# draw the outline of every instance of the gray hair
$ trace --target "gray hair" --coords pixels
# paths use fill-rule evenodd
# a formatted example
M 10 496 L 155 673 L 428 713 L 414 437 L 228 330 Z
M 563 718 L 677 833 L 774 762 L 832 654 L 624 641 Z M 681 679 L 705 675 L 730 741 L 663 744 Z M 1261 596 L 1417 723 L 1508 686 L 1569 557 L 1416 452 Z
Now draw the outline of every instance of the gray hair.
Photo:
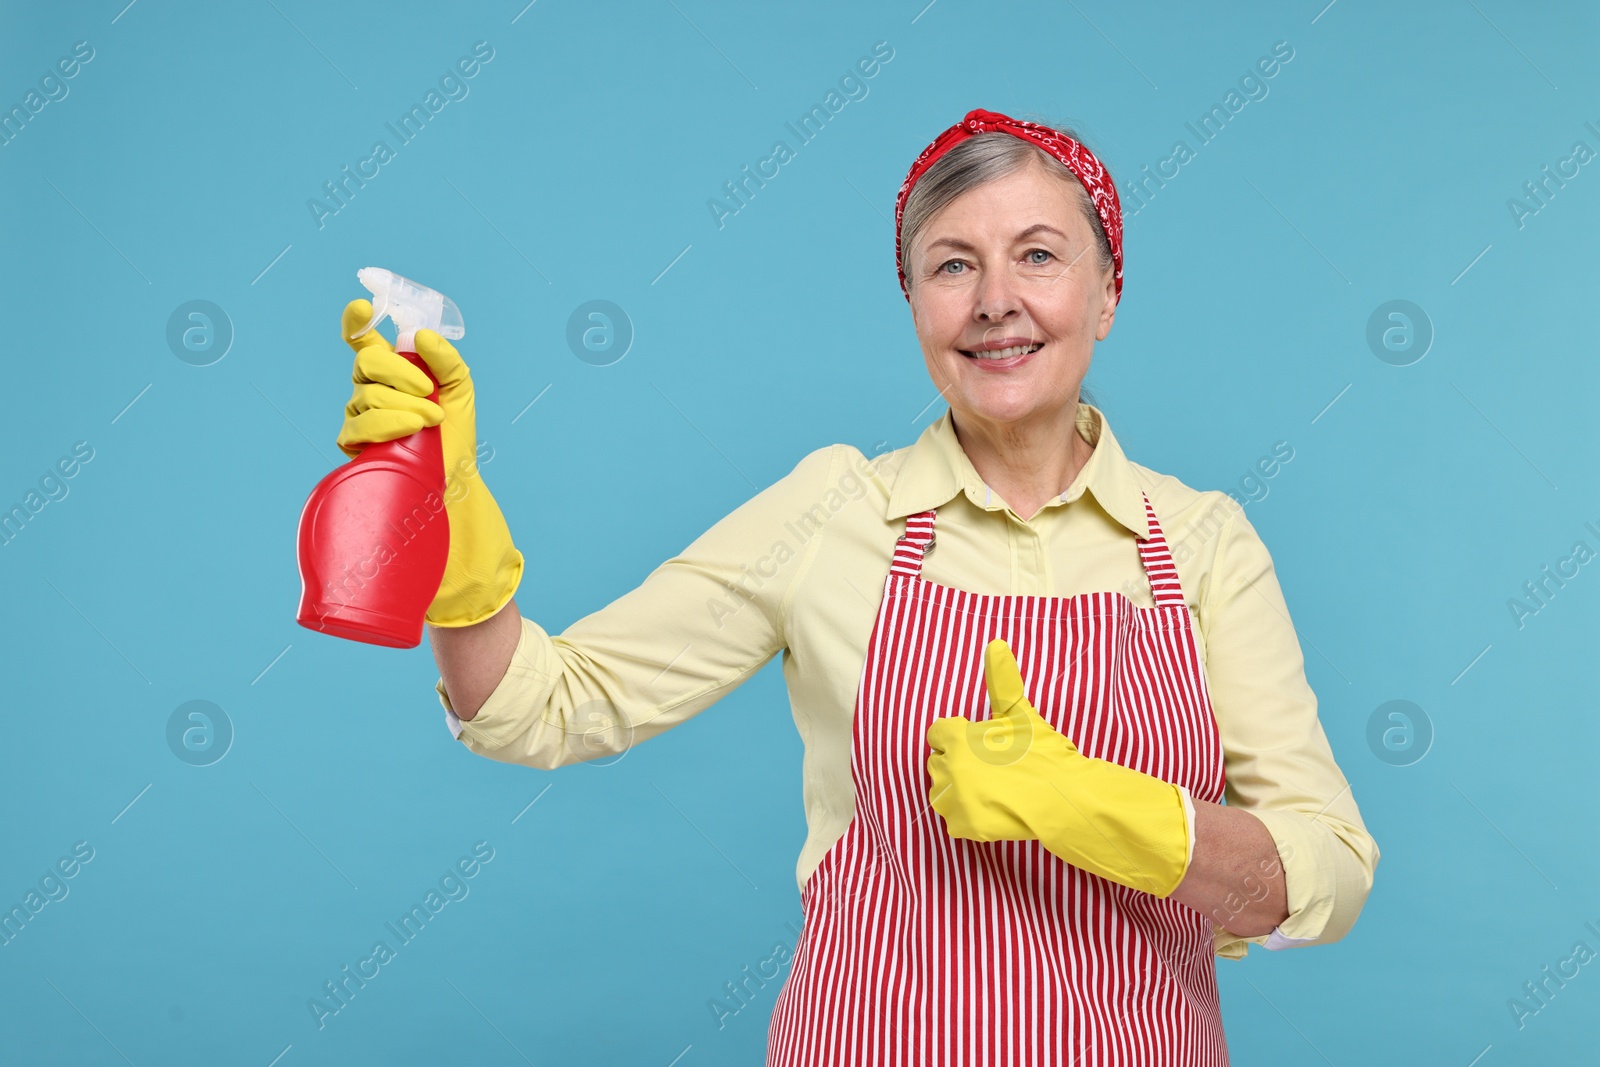
M 1109 271 L 1115 266 L 1110 246 L 1096 208 L 1078 178 L 1057 159 L 1038 146 L 1006 132 L 994 131 L 974 135 L 951 149 L 929 168 L 912 188 L 901 216 L 901 269 L 906 275 L 908 288 L 913 284 L 910 260 L 913 245 L 931 218 L 963 193 L 1022 169 L 1030 160 L 1038 159 L 1073 188 L 1080 210 L 1097 238 L 1097 263 L 1102 271 Z M 1049 127 L 1082 143 L 1082 138 L 1069 126 Z
M 1081 182 L 1065 165 L 1040 147 L 1007 132 L 992 131 L 969 137 L 944 154 L 912 187 L 901 217 L 901 270 L 905 274 L 908 290 L 915 284 L 910 266 L 912 247 L 930 220 L 960 195 L 983 184 L 1015 173 L 1036 158 L 1071 186 L 1080 209 L 1096 238 L 1096 262 L 1103 273 L 1115 268 L 1112 251 L 1097 210 Z M 1040 123 L 1082 143 L 1083 139 L 1069 126 Z M 1087 389 L 1081 389 L 1082 400 L 1095 404 Z M 1113 179 L 1107 167 L 1107 180 Z

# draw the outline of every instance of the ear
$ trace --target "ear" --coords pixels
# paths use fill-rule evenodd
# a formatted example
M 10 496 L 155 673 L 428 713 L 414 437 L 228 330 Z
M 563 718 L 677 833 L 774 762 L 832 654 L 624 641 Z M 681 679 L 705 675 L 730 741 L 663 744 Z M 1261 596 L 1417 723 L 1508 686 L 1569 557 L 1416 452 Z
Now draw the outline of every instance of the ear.
M 1115 317 L 1118 304 L 1116 290 L 1115 271 L 1114 267 L 1106 271 L 1103 291 L 1103 299 L 1096 331 L 1096 340 L 1105 340 L 1111 330 Z

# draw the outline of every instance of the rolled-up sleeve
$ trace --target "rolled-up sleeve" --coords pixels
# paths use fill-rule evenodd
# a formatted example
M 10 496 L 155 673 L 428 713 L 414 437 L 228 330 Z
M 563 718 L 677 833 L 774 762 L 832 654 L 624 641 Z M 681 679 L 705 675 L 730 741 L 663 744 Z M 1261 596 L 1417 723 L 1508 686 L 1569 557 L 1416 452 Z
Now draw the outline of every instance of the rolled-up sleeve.
M 619 754 L 702 711 L 750 677 L 786 646 L 785 619 L 797 582 L 819 537 L 802 544 L 792 532 L 825 491 L 842 446 L 828 446 L 808 454 L 789 474 L 720 520 L 681 552 L 657 567 L 634 589 L 554 635 L 524 616 L 518 644 L 505 675 L 471 721 L 455 718 L 442 678 L 435 685 L 453 734 L 473 752 L 500 761 L 547 769 Z
M 1306 680 L 1303 654 L 1268 551 L 1239 505 L 1229 502 L 1229 517 L 1220 532 L 1216 559 L 1201 598 L 1200 627 L 1205 641 L 1207 678 L 1224 749 L 1227 805 L 1249 811 L 1263 822 L 1273 838 L 1284 873 L 1289 914 L 1272 934 L 1242 938 L 1214 925 L 1215 953 L 1228 958 L 1243 958 L 1251 942 L 1273 949 L 1331 943 L 1351 931 L 1371 888 L 1380 853 L 1362 819 L 1349 785 L 1336 763 L 1319 718 L 1317 699 Z

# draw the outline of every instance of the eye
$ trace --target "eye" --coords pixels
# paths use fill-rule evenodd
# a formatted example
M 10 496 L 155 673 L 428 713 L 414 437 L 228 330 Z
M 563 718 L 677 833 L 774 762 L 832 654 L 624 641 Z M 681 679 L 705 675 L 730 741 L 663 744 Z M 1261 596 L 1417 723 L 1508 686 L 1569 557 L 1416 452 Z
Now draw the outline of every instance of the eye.
M 960 265 L 964 265 L 964 261 L 957 259 L 951 259 L 942 263 L 938 269 L 939 273 L 946 274 L 960 273 L 945 270 L 953 264 Z
M 1026 256 L 1031 257 L 1038 255 L 1042 255 L 1049 258 L 1054 258 L 1053 253 L 1041 248 L 1036 248 L 1026 253 Z M 1042 265 L 1048 260 L 1039 260 L 1030 258 L 1029 262 L 1038 265 Z

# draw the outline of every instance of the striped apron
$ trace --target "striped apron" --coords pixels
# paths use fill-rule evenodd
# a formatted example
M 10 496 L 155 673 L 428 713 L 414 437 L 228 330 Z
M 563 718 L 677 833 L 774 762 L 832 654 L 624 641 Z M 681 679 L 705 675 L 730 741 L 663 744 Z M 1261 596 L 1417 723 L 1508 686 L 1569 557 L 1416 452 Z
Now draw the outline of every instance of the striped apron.
M 1148 535 L 1137 546 L 1156 606 L 1140 609 L 1119 592 L 1092 592 L 1066 597 L 980 595 L 923 580 L 922 557 L 934 543 L 935 508 L 909 517 L 897 543 L 865 659 L 852 724 L 851 764 L 856 816 L 802 888 L 802 932 L 770 1023 L 766 1067 L 935 1065 L 1227 1067 L 1228 1059 L 1216 983 L 1211 920 L 1185 905 L 1122 886 L 1058 859 L 1035 840 L 983 842 L 952 838 L 929 800 L 927 727 L 940 715 L 988 716 L 982 652 L 990 640 L 1003 637 L 1016 655 L 1027 693 L 1040 715 L 1084 752 L 1186 786 L 1197 799 L 1221 803 L 1225 784 L 1223 756 L 1189 612 L 1162 531 L 1146 496 Z

